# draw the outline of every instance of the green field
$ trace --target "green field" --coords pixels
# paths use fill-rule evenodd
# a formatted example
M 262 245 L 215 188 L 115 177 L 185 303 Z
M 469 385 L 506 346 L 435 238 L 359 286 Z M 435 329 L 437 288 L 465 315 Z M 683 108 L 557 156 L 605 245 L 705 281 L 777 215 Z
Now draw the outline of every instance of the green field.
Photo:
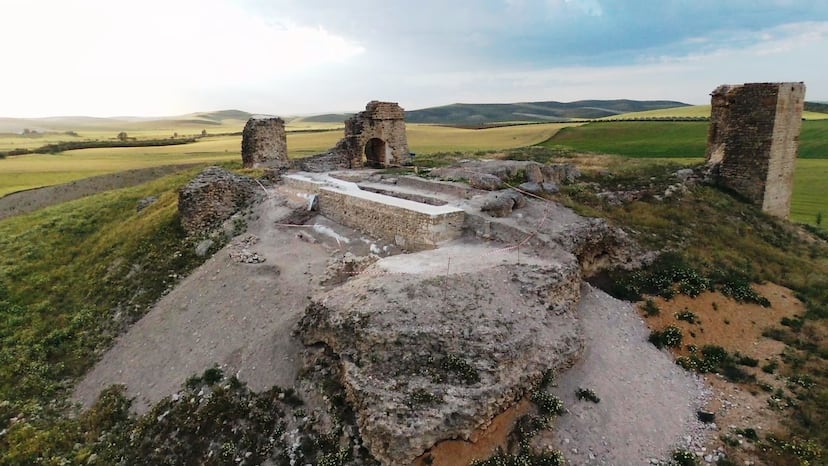
M 711 105 L 697 105 L 695 106 L 690 106 L 626 113 L 618 115 L 601 118 L 600 120 L 614 120 L 660 118 L 692 118 L 709 117 L 711 112 Z M 819 112 L 807 111 L 803 111 L 803 118 L 807 120 L 824 120 L 828 119 L 828 114 Z
M 563 129 L 543 144 L 547 146 L 565 146 L 584 151 L 620 155 L 632 158 L 662 158 L 679 159 L 690 157 L 702 163 L 705 154 L 708 122 L 605 122 Z M 794 221 L 814 224 L 818 214 L 828 215 L 828 121 L 804 121 L 800 141 L 800 153 L 794 177 L 795 181 L 791 216 Z M 828 218 L 821 225 L 828 224 Z
M 191 163 L 215 163 L 240 160 L 241 136 L 218 136 L 205 138 L 191 144 L 172 146 L 82 149 L 53 155 L 40 154 L 8 157 L 0 160 L 0 196 L 22 190 L 67 182 L 92 176 L 140 168 Z M 541 124 L 533 125 L 500 127 L 477 130 L 425 125 L 408 125 L 409 144 L 412 151 L 425 154 L 441 151 L 471 152 L 485 150 L 498 150 L 537 144 L 553 136 L 565 124 Z M 316 154 L 334 146 L 343 134 L 341 130 L 318 131 L 333 124 L 306 123 L 311 132 L 289 132 L 287 136 L 290 157 L 295 158 Z

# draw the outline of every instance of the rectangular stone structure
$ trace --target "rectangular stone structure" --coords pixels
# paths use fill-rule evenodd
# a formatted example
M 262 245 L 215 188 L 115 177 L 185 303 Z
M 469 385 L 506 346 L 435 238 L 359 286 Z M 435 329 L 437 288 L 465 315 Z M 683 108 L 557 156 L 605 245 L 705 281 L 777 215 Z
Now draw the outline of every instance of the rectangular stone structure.
M 460 238 L 465 220 L 465 213 L 462 209 L 448 205 L 438 206 L 430 205 L 363 190 L 354 183 L 340 180 L 328 176 L 320 177 L 312 177 L 299 174 L 283 176 L 285 186 L 319 195 L 319 212 L 324 216 L 344 225 L 392 242 L 411 251 L 435 248 L 440 242 Z
M 800 82 L 782 83 L 748 83 L 740 85 L 721 85 L 711 95 L 711 120 L 706 157 L 715 181 L 718 185 L 733 191 L 760 207 L 767 213 L 785 219 L 789 217 L 793 183 L 793 176 L 798 149 L 805 95 L 805 84 Z

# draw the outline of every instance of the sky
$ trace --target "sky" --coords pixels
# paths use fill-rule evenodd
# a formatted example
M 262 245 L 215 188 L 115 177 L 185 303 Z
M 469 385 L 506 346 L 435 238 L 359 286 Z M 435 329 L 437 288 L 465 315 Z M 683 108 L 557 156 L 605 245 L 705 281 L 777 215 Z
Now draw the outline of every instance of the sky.
M 370 99 L 394 101 L 409 110 L 458 102 L 476 103 L 625 98 L 675 100 L 693 104 L 709 104 L 709 93 L 721 83 L 805 81 L 808 100 L 828 101 L 828 1 L 817 0 L 229 0 L 0 0 L 0 116 L 25 117 L 68 115 L 107 116 L 161 116 L 230 108 L 283 116 L 360 110 Z

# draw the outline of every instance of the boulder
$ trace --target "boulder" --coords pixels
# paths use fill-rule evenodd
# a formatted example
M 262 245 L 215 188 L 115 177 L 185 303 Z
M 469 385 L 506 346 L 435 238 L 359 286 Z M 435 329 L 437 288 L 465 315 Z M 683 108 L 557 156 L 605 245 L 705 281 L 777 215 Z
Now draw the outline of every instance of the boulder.
M 554 194 L 558 193 L 560 190 L 558 184 L 557 184 L 553 182 L 545 182 L 541 184 L 541 188 L 543 192 L 547 193 Z
M 494 175 L 483 173 L 475 173 L 469 176 L 469 185 L 474 188 L 483 190 L 492 191 L 499 189 L 502 185 L 502 179 Z
M 495 217 L 504 217 L 510 215 L 512 210 L 524 207 L 526 204 L 526 199 L 517 191 L 511 189 L 489 193 L 481 208 L 482 211 L 486 212 Z
M 533 194 L 539 194 L 543 191 L 540 184 L 536 182 L 527 182 L 517 186 L 521 190 Z
M 488 425 L 494 417 L 517 402 L 548 370 L 562 369 L 572 364 L 582 349 L 580 330 L 574 311 L 580 295 L 580 272 L 575 258 L 556 263 L 525 255 L 517 265 L 515 256 L 496 254 L 494 249 L 476 245 L 475 251 L 448 251 L 444 249 L 382 259 L 353 280 L 312 299 L 296 331 L 305 345 L 325 344 L 338 356 L 342 370 L 341 381 L 356 415 L 358 427 L 365 446 L 383 465 L 407 465 L 442 439 L 469 439 L 473 432 Z
M 541 183 L 545 181 L 544 175 L 542 171 L 542 165 L 536 162 L 532 162 L 527 164 L 525 168 L 525 178 L 527 182 L 534 183 Z

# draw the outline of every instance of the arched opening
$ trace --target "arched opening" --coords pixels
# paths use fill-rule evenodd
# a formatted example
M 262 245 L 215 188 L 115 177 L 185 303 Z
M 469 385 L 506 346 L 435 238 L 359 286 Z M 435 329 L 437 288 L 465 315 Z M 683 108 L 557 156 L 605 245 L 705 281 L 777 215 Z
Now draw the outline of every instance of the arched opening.
M 376 168 L 380 168 L 386 166 L 386 155 L 387 145 L 384 140 L 377 138 L 373 138 L 366 142 L 364 150 L 365 160 L 365 165 Z

